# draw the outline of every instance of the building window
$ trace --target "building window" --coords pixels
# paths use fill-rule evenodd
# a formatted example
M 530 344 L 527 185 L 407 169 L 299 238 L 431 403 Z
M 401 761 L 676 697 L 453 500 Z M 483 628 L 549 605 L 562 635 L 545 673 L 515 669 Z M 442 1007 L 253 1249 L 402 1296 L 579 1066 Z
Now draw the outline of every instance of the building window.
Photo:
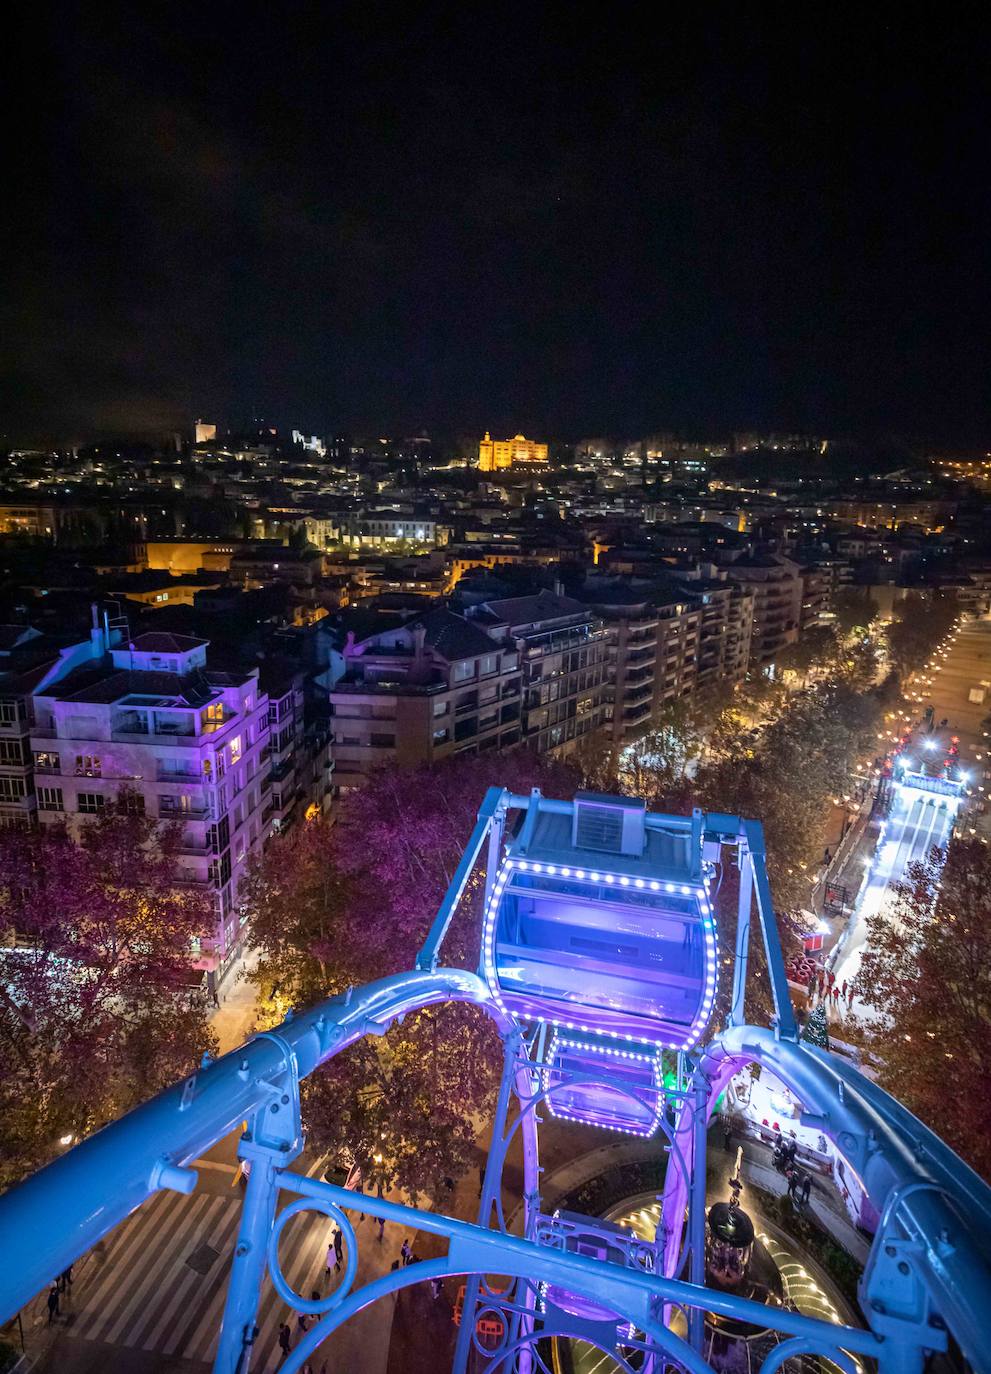
M 24 779 L 18 777 L 0 776 L 0 801 L 14 801 L 22 799 L 26 792 Z
M 81 793 L 78 796 L 77 804 L 79 812 L 83 814 L 96 814 L 102 812 L 105 806 L 105 797 L 99 793 Z
M 35 770 L 39 772 L 56 773 L 60 772 L 60 755 L 56 752 L 39 752 L 34 753 L 34 764 Z
M 433 716 L 438 717 L 447 714 L 449 707 L 447 700 L 441 698 L 435 700 L 433 704 Z
M 206 707 L 203 713 L 203 720 L 210 722 L 222 722 L 224 718 L 224 709 L 222 700 L 210 704 Z
M 124 792 L 119 799 L 119 808 L 122 814 L 126 815 L 143 817 L 145 813 L 145 800 L 143 794 L 132 792 Z
M 98 756 L 76 755 L 75 772 L 76 776 L 97 777 L 102 777 L 101 758 Z
M 433 732 L 433 739 L 435 744 L 439 744 L 446 741 L 449 733 L 448 729 L 444 727 Z
M 466 660 L 454 664 L 453 679 L 456 683 L 474 679 L 476 671 L 476 664 L 475 660 Z
M 240 760 L 242 752 L 242 743 L 241 736 L 235 736 L 230 741 L 230 753 L 232 766 Z
M 24 758 L 21 742 L 17 740 L 0 740 L 0 764 L 13 765 L 24 765 Z
M 492 673 L 498 670 L 498 654 L 485 655 L 481 660 L 481 666 L 480 670 L 483 675 Z
M 17 709 L 17 703 L 13 702 L 0 702 L 0 725 L 8 725 L 16 723 L 18 718 Z
M 38 804 L 40 810 L 61 812 L 64 810 L 62 788 L 41 787 L 38 791 Z

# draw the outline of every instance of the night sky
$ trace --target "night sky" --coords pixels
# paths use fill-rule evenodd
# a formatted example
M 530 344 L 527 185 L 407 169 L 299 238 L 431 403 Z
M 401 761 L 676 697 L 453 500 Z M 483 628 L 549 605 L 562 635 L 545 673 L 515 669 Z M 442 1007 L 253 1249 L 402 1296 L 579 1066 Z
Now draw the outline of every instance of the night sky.
M 172 3 L 113 8 L 69 3 L 34 10 L 14 35 L 14 104 L 5 131 L 17 164 L 6 183 L 0 431 L 10 439 L 66 438 L 259 413 L 312 428 L 467 434 L 482 429 L 574 438 L 675 428 L 696 435 L 757 426 L 865 435 L 891 431 L 939 442 L 991 444 L 988 335 L 991 85 L 986 7 L 877 7 L 776 5 L 653 7 L 653 21 L 638 28 L 633 7 L 515 6 L 237 5 Z

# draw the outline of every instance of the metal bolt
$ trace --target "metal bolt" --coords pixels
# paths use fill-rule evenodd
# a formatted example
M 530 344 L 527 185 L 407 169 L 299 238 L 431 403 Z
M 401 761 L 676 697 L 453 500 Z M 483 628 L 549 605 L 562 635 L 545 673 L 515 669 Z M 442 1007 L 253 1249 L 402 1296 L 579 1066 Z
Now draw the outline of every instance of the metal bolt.
M 885 1253 L 888 1257 L 892 1257 L 896 1254 L 896 1250 L 894 1245 L 889 1244 L 885 1246 Z
M 278 1113 L 280 1109 L 278 1104 L 276 1103 L 271 1105 L 271 1112 L 274 1114 Z
M 898 1267 L 899 1272 L 904 1275 L 908 1275 L 910 1271 L 910 1265 L 904 1260 L 899 1262 Z

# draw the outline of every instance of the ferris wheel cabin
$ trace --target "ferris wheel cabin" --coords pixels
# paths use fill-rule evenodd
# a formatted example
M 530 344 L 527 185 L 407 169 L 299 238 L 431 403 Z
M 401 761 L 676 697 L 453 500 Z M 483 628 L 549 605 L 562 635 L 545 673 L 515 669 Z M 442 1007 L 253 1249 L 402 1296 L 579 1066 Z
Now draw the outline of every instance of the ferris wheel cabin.
M 607 1053 L 619 1040 L 657 1049 L 691 1047 L 702 1033 L 712 1012 L 717 976 L 716 935 L 702 859 L 702 817 L 648 815 L 643 802 L 585 793 L 569 803 L 533 798 L 491 883 L 483 937 L 483 971 L 499 1005 L 522 1020 L 546 1022 L 571 1035 L 567 1046 L 572 1057 L 578 1044 L 592 1054 Z

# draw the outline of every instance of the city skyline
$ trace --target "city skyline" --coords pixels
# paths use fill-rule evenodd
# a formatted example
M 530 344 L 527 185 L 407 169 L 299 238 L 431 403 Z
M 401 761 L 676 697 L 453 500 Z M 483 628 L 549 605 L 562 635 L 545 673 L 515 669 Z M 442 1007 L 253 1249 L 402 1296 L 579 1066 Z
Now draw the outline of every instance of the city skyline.
M 6 360 L 0 427 L 17 441 L 170 428 L 200 412 L 249 413 L 262 402 L 313 427 L 561 434 L 760 428 L 871 435 L 896 431 L 947 444 L 981 444 L 991 420 L 982 374 L 988 270 L 980 233 L 987 200 L 980 130 L 988 83 L 970 56 L 986 39 L 985 24 L 960 17 L 889 25 L 870 16 L 851 34 L 840 17 L 762 15 L 727 21 L 678 19 L 604 35 L 545 13 L 510 27 L 471 13 L 445 20 L 428 13 L 388 24 L 344 6 L 317 16 L 252 15 L 246 23 L 180 6 L 168 28 L 129 13 L 106 19 L 55 10 L 17 21 L 24 73 L 48 69 L 59 100 L 24 103 L 9 219 Z

